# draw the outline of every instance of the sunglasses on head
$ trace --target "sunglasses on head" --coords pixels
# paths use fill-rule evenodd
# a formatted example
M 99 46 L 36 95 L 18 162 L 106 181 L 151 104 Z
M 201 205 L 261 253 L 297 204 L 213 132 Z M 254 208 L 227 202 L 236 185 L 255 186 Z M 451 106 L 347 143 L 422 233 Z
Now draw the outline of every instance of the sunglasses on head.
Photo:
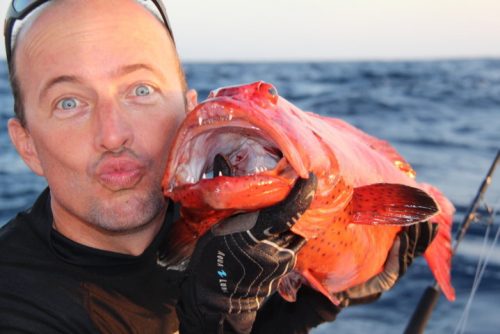
M 10 67 L 11 63 L 12 53 L 13 32 L 16 21 L 22 20 L 40 6 L 45 3 L 49 2 L 51 0 L 13 0 L 8 10 L 4 25 L 4 30 L 5 46 L 7 61 Z M 161 0 L 135 0 L 143 5 L 149 2 L 154 5 L 161 16 L 161 18 L 173 40 L 173 35 L 168 18 L 165 8 Z

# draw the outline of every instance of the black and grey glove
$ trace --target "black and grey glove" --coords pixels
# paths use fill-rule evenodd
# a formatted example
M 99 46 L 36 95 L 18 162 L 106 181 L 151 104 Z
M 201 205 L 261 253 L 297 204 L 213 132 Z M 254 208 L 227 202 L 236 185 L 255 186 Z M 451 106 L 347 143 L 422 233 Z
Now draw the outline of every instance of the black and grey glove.
M 423 254 L 437 234 L 438 226 L 436 223 L 426 222 L 422 222 L 404 228 L 396 238 L 387 258 L 383 271 L 369 280 L 363 283 L 348 289 L 335 295 L 341 302 L 341 307 L 357 304 L 362 304 L 371 302 L 379 298 L 383 292 L 389 290 L 406 272 L 408 268 L 412 263 L 414 258 Z
M 289 230 L 308 208 L 314 196 L 317 182 L 315 177 L 312 173 L 308 179 L 299 179 L 285 199 L 278 204 L 254 213 L 242 214 L 228 218 L 211 229 L 198 241 L 186 272 L 186 277 L 181 287 L 181 296 L 178 306 L 178 311 L 181 322 L 181 333 L 207 333 L 230 332 L 249 333 L 257 311 L 265 298 L 274 292 L 281 277 L 291 271 L 295 264 L 297 252 L 306 241 Z

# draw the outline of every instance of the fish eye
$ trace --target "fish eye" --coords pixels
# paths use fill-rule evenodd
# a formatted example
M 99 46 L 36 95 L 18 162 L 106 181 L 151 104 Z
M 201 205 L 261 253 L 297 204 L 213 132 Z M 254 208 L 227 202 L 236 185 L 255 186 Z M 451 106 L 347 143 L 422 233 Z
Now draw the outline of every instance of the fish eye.
M 279 98 L 277 90 L 273 85 L 265 82 L 260 82 L 257 87 L 258 92 L 264 97 L 268 99 L 271 103 L 276 104 Z
M 271 86 L 268 90 L 269 94 L 272 96 L 277 96 L 278 94 L 277 89 L 273 86 Z

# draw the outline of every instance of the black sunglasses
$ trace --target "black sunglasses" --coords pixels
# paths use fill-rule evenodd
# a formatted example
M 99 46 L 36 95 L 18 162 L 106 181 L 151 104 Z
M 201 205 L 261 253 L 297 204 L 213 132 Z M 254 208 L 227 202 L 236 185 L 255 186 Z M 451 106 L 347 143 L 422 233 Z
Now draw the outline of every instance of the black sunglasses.
M 11 4 L 7 13 L 4 25 L 4 30 L 5 46 L 7 61 L 10 68 L 12 53 L 12 38 L 15 22 L 24 18 L 38 7 L 51 0 L 12 0 Z M 165 25 L 172 39 L 174 39 L 168 18 L 165 8 L 161 0 L 135 0 L 142 4 L 149 2 L 153 3 L 160 14 L 163 22 Z

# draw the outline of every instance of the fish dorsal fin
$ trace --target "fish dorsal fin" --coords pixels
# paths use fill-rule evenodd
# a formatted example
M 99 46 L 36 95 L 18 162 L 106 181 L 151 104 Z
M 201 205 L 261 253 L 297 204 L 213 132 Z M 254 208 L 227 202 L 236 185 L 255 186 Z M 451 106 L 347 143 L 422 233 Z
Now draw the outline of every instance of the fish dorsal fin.
M 357 224 L 380 225 L 394 225 L 403 226 L 410 225 L 427 220 L 436 214 L 439 210 L 437 205 L 433 198 L 420 189 L 400 184 L 380 183 L 355 188 L 352 200 L 353 206 L 353 218 L 352 223 Z
M 411 166 L 397 151 L 389 142 L 380 139 L 372 136 L 366 133 L 346 122 L 342 120 L 338 119 L 334 119 L 328 118 L 331 120 L 328 122 L 336 124 L 333 126 L 339 127 L 347 131 L 351 134 L 357 136 L 358 138 L 372 149 L 376 151 L 394 164 L 394 166 L 404 173 L 409 177 L 415 179 L 416 173 Z

